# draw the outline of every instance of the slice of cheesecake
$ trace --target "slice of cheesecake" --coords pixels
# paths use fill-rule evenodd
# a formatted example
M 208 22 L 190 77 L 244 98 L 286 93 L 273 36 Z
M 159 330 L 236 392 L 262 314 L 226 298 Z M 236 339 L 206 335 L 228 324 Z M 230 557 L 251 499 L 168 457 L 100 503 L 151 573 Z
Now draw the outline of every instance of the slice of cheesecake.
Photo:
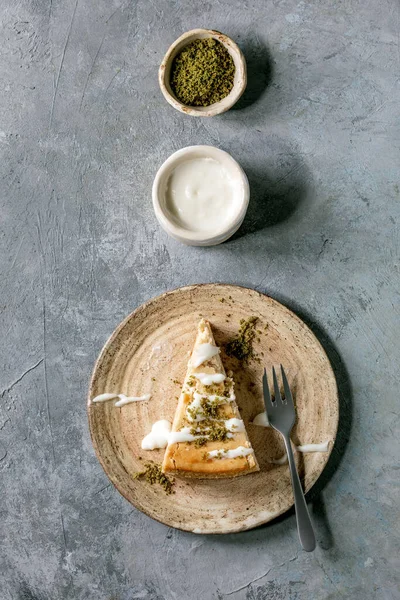
M 163 472 L 195 478 L 217 478 L 238 476 L 259 470 L 256 458 L 250 443 L 235 400 L 233 379 L 226 374 L 209 323 L 203 319 L 199 322 L 197 337 L 188 365 L 188 369 L 179 400 L 162 467 Z

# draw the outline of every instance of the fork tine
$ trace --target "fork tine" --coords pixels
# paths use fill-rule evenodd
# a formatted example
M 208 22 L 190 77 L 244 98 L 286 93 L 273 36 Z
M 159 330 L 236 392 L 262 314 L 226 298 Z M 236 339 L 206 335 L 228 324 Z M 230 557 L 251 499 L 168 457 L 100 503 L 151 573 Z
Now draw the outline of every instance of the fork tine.
M 273 368 L 273 380 L 274 386 L 275 400 L 276 402 L 280 401 L 282 404 L 282 398 L 280 392 L 279 386 L 274 366 Z
M 263 381 L 263 385 L 264 399 L 267 416 L 269 415 L 273 407 L 270 393 L 269 388 L 267 374 L 266 370 L 264 367 Z
M 285 372 L 283 367 L 281 364 L 281 370 L 283 383 L 286 401 L 288 403 L 292 406 L 294 407 L 293 398 L 291 392 Z

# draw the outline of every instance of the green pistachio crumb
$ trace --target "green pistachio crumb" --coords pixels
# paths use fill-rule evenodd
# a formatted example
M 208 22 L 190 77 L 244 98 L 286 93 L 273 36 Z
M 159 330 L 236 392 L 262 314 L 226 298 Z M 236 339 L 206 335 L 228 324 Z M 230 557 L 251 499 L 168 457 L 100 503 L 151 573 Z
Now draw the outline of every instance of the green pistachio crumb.
M 232 340 L 226 344 L 225 349 L 226 354 L 231 357 L 234 357 L 243 362 L 247 362 L 251 359 L 258 360 L 253 349 L 253 342 L 256 334 L 255 327 L 258 317 L 253 316 L 246 319 L 240 319 L 240 327 L 237 336 Z
M 144 471 L 138 472 L 133 475 L 134 479 L 144 479 L 152 485 L 156 483 L 160 485 L 164 490 L 166 494 L 170 494 L 175 493 L 173 489 L 174 479 L 167 477 L 161 470 L 160 466 L 152 462 L 146 462 Z
M 228 431 L 226 427 L 220 422 L 212 421 L 204 421 L 199 423 L 195 426 L 190 429 L 190 434 L 199 436 L 192 442 L 196 447 L 200 447 L 209 441 L 214 441 L 225 442 L 228 438 Z
M 206 398 L 204 398 L 201 402 L 201 412 L 205 417 L 212 418 L 217 418 L 219 413 L 219 407 L 217 403 L 214 403 L 208 402 Z
M 193 443 L 195 447 L 200 447 L 206 444 L 207 442 L 207 438 L 205 437 L 198 437 Z
M 235 67 L 233 60 L 225 46 L 215 39 L 211 37 L 203 39 L 196 39 L 182 49 L 174 59 L 171 70 L 170 81 L 172 90 L 178 100 L 189 106 L 209 106 L 223 99 L 231 92 L 234 83 Z

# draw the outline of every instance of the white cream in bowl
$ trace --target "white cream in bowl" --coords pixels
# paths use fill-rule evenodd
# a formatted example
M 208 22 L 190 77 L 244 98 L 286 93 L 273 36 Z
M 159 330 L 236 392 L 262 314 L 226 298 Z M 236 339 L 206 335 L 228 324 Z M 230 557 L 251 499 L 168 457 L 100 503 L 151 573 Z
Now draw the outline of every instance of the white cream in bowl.
M 211 146 L 191 146 L 178 151 L 168 158 L 157 173 L 153 186 L 153 204 L 156 216 L 166 232 L 179 241 L 192 245 L 215 245 L 228 239 L 240 226 L 246 213 L 249 199 L 249 187 L 247 178 L 242 168 L 228 153 Z
M 189 158 L 179 163 L 172 171 L 167 181 L 166 198 L 166 208 L 176 222 L 183 227 L 195 231 L 202 231 L 211 233 L 218 230 L 223 223 L 230 222 L 235 213 L 235 209 L 240 199 L 236 197 L 241 192 L 235 178 L 231 176 L 230 171 L 219 161 L 209 157 Z

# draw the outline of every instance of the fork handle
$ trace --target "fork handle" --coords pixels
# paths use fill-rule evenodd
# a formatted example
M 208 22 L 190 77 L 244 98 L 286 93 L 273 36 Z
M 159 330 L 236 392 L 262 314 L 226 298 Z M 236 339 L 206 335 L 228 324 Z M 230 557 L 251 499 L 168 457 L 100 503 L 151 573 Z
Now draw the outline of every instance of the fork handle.
M 295 505 L 298 531 L 300 541 L 302 546 L 305 551 L 310 552 L 314 550 L 316 546 L 315 536 L 301 484 L 295 462 L 289 436 L 284 436 L 284 440 L 288 457 Z

